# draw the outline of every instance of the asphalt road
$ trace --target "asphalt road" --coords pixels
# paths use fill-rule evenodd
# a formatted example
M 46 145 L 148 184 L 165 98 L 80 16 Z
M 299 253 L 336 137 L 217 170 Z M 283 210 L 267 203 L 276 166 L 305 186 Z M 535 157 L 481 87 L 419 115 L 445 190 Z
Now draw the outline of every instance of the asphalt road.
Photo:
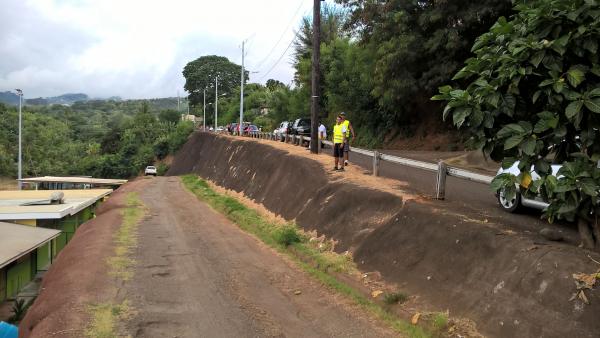
M 126 297 L 135 308 L 136 315 L 129 321 L 127 330 L 135 337 L 366 337 L 393 336 L 389 330 L 370 320 L 368 316 L 327 290 L 274 251 L 243 231 L 184 189 L 177 177 L 156 177 L 139 195 L 148 209 L 148 216 L 140 223 L 138 248 L 134 257 L 136 261 L 135 276 L 126 286 Z
M 496 198 L 489 185 L 448 176 L 446 184 L 446 196 L 444 201 L 435 201 L 438 205 L 464 213 L 468 216 L 495 222 L 512 230 L 535 233 L 545 227 L 554 227 L 563 232 L 567 243 L 572 244 L 579 244 L 578 236 L 575 225 L 567 222 L 559 222 L 554 225 L 549 225 L 547 221 L 541 218 L 542 214 L 539 210 L 527 209 L 513 214 L 503 211 L 499 206 Z M 435 196 L 436 173 L 384 161 L 380 161 L 380 176 L 386 177 L 406 182 L 409 186 L 403 187 L 404 190 L 429 197 Z M 358 165 L 371 173 L 372 167 L 372 158 L 358 153 L 350 153 L 350 165 Z

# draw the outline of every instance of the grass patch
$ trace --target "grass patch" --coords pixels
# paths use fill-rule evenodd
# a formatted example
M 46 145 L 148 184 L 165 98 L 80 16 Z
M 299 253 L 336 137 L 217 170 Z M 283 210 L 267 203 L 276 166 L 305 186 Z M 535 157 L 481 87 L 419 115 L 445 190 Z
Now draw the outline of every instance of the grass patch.
M 186 175 L 181 177 L 182 181 L 188 190 L 233 221 L 242 229 L 256 236 L 268 245 L 292 258 L 301 268 L 326 286 L 347 297 L 388 324 L 396 331 L 408 336 L 418 338 L 431 336 L 421 328 L 398 318 L 347 284 L 336 279 L 333 273 L 348 271 L 354 267 L 350 257 L 329 252 L 322 252 L 308 241 L 306 237 L 299 230 L 295 224 L 291 223 L 282 226 L 271 222 L 262 217 L 257 211 L 247 207 L 234 198 L 229 196 L 221 195 L 213 191 L 205 181 L 193 175 Z
M 400 303 L 400 304 L 405 302 L 408 298 L 409 297 L 405 294 L 400 292 L 396 292 L 392 293 L 389 293 L 385 294 L 383 300 L 385 304 L 391 305 Z
M 448 313 L 438 312 L 433 315 L 432 323 L 433 329 L 437 332 L 443 332 L 447 330 L 449 320 L 448 317 Z
M 126 207 L 122 212 L 123 220 L 121 226 L 114 236 L 115 249 L 114 250 L 114 255 L 106 260 L 109 267 L 109 273 L 114 276 L 122 280 L 129 280 L 134 275 L 130 268 L 136 262 L 129 255 L 132 249 L 137 246 L 137 230 L 139 223 L 145 212 L 143 205 L 140 200 L 137 193 L 131 192 L 126 197 Z
M 127 301 L 120 304 L 100 304 L 89 306 L 88 311 L 91 317 L 91 323 L 85 331 L 86 337 L 99 338 L 110 338 L 117 337 L 117 333 L 118 323 L 123 320 L 126 320 L 131 315 L 131 310 Z

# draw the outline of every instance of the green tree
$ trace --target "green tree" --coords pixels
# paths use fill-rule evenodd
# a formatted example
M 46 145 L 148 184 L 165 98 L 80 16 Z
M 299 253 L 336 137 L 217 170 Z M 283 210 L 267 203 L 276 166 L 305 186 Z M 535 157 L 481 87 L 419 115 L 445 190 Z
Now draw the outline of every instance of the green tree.
M 372 88 L 369 93 L 377 100 L 378 108 L 370 110 L 369 114 L 377 121 L 370 127 L 391 131 L 404 125 L 419 124 L 426 119 L 437 121 L 438 111 L 442 109 L 435 103 L 428 101 L 439 86 L 456 72 L 469 54 L 469 49 L 476 37 L 487 31 L 499 16 L 510 14 L 511 0 L 473 0 L 451 1 L 421 0 L 417 1 L 396 0 L 384 1 L 360 0 L 337 0 L 351 10 L 350 17 L 346 25 L 358 38 L 362 48 L 372 53 L 372 67 L 365 69 L 372 80 Z M 436 128 L 446 129 L 441 125 Z
M 168 110 L 163 110 L 159 113 L 159 117 L 158 115 L 160 121 L 176 123 L 181 119 L 181 114 L 175 110 L 171 109 L 166 109 Z
M 454 125 L 470 135 L 470 147 L 483 149 L 484 154 L 502 162 L 505 169 L 519 160 L 520 175 L 503 174 L 495 178 L 491 185 L 494 190 L 502 189 L 514 196 L 518 184 L 522 193 L 528 195 L 539 194 L 551 204 L 544 212 L 551 222 L 554 218 L 577 219 L 583 245 L 600 250 L 600 225 L 597 218 L 600 208 L 600 136 L 600 66 L 598 52 L 600 37 L 600 6 L 596 0 L 546 0 L 524 2 L 515 7 L 517 13 L 508 21 L 502 18 L 486 33 L 479 37 L 473 46 L 476 57 L 468 59 L 465 66 L 453 78 L 465 84 L 457 87 L 444 86 L 434 98 L 447 101 L 443 117 L 451 117 Z M 550 159 L 563 165 L 556 175 L 552 174 Z M 531 166 L 541 178 L 532 182 L 530 172 Z
M 213 55 L 203 56 L 186 64 L 183 70 L 183 75 L 186 80 L 184 87 L 189 93 L 189 101 L 192 106 L 201 105 L 203 102 L 203 92 L 206 88 L 207 102 L 213 102 L 215 90 L 215 79 L 218 75 L 218 88 L 219 94 L 231 94 L 235 88 L 240 86 L 240 80 L 241 66 L 231 62 L 225 57 Z M 249 79 L 247 70 L 245 73 L 245 80 Z

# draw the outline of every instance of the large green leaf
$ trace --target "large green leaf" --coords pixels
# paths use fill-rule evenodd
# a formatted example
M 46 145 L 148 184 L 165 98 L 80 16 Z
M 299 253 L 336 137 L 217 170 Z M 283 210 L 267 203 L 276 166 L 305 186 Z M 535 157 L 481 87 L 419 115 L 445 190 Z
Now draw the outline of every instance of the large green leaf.
M 595 99 L 586 100 L 584 101 L 584 105 L 591 111 L 595 113 L 600 113 L 600 98 L 593 98 Z
M 578 205 L 577 201 L 576 200 L 572 198 L 568 198 L 562 203 L 558 210 L 558 213 L 563 214 L 575 211 L 577 209 Z
M 536 140 L 532 137 L 530 137 L 525 140 L 525 141 L 521 143 L 520 148 L 525 154 L 530 156 L 534 155 L 536 144 Z
M 507 150 L 511 149 L 515 147 L 521 143 L 523 141 L 524 135 L 516 135 L 512 136 L 507 139 L 506 140 L 504 144 L 504 149 Z
M 455 110 L 453 114 L 453 122 L 456 126 L 460 128 L 464 122 L 467 116 L 471 114 L 472 109 L 467 107 L 460 107 Z
M 583 101 L 579 100 L 578 101 L 574 101 L 570 103 L 567 107 L 565 111 L 565 114 L 567 118 L 571 119 L 580 112 L 583 105 Z
M 586 194 L 590 196 L 597 196 L 598 194 L 598 190 L 599 188 L 595 180 L 591 178 L 584 178 L 579 181 L 579 186 L 582 191 Z
M 577 87 L 585 78 L 585 68 L 581 66 L 577 65 L 579 66 L 574 66 L 570 68 L 567 72 L 567 79 L 569 82 L 573 87 Z
M 516 134 L 522 134 L 526 132 L 526 131 L 523 127 L 518 124 L 512 123 L 514 124 L 510 124 L 506 125 L 499 131 L 498 132 L 496 136 L 501 139 Z

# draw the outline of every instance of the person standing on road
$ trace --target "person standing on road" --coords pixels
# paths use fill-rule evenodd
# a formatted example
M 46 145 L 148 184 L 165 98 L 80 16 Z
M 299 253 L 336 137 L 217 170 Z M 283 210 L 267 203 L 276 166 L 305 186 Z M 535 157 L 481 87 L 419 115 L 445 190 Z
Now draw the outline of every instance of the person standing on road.
M 333 128 L 333 141 L 334 145 L 333 149 L 333 153 L 335 165 L 333 171 L 344 171 L 343 158 L 344 151 L 343 150 L 344 144 L 346 140 L 346 133 L 347 131 L 345 126 L 342 121 L 342 119 L 339 115 L 336 120 L 336 123 Z M 340 165 L 340 167 L 337 166 Z
M 318 128 L 318 137 L 320 141 L 320 145 L 321 149 L 324 149 L 324 145 L 323 141 L 327 139 L 327 135 L 326 128 L 321 121 L 320 124 Z
M 355 138 L 355 133 L 353 128 L 350 122 L 346 117 L 346 113 L 345 112 L 341 112 L 339 116 L 342 118 L 342 122 L 345 127 L 346 132 L 345 136 L 345 140 L 343 148 L 344 157 L 344 161 L 343 163 L 345 167 L 349 164 L 349 160 L 350 144 L 349 146 L 350 139 L 350 135 L 352 136 L 352 140 L 356 139 Z

